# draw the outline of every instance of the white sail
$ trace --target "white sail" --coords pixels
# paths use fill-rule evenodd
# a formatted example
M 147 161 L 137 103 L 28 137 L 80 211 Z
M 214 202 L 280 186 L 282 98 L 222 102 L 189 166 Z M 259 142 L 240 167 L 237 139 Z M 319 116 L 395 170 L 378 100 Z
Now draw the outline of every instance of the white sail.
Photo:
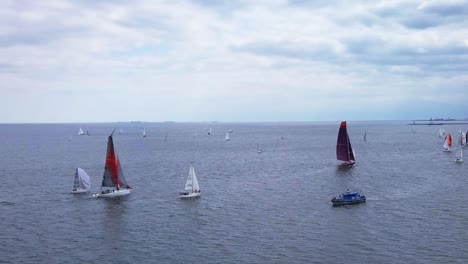
M 456 160 L 454 161 L 459 162 L 463 162 L 463 148 L 460 146 L 459 146 L 457 151 Z
M 196 176 L 195 170 L 193 165 L 191 165 L 192 177 L 193 186 L 193 190 L 196 191 L 200 190 L 199 184 Z
M 85 133 L 80 127 L 79 130 L 78 135 L 85 135 Z
M 466 134 L 467 133 L 463 132 L 461 134 L 461 144 L 462 146 L 466 145 L 467 141 L 466 143 Z
M 445 133 L 444 129 L 440 128 L 439 131 L 439 137 L 442 138 L 445 134 Z
M 75 174 L 73 190 L 72 192 L 82 192 L 89 191 L 91 187 L 91 183 L 89 175 L 82 169 L 81 168 L 77 168 Z
M 363 141 L 366 141 L 367 137 L 367 132 L 366 130 L 363 137 Z
M 185 186 L 184 191 L 188 192 L 192 192 L 197 191 L 200 189 L 199 186 L 195 171 L 193 164 L 191 164 L 190 167 L 189 172 Z
M 146 132 L 144 127 L 143 132 L 143 137 L 146 137 Z
M 225 141 L 229 141 L 230 140 L 229 133 L 226 133 L 225 137 Z
M 213 134 L 212 133 L 212 128 L 209 128 L 208 136 L 209 135 Z

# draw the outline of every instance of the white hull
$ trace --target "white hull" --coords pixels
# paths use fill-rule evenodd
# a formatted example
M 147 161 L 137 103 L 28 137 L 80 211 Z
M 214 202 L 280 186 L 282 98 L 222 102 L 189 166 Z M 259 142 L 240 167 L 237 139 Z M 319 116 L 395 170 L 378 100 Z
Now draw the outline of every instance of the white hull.
M 444 148 L 444 152 L 451 152 L 451 149 Z
M 198 192 L 198 193 L 191 192 L 193 193 L 186 194 L 182 194 L 181 193 L 180 198 L 187 198 L 198 197 L 202 194 Z
M 115 190 L 108 193 L 104 193 L 94 194 L 93 197 L 100 197 L 104 198 L 109 197 L 113 197 L 124 196 L 130 194 L 130 189 L 123 189 L 121 190 Z
M 70 193 L 75 194 L 79 194 L 88 192 L 88 190 L 82 189 L 76 189 L 78 190 L 74 190 L 70 191 Z
M 462 158 L 458 158 L 454 161 L 457 163 L 459 163 L 463 162 L 463 159 Z

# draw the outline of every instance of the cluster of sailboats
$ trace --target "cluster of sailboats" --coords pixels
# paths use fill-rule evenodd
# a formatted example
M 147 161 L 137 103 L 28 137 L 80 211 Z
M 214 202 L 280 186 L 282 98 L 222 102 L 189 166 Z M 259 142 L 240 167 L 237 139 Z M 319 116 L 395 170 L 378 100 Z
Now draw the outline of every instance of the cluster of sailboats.
M 99 193 L 93 195 L 93 197 L 116 197 L 130 194 L 132 187 L 128 184 L 122 169 L 121 163 L 115 149 L 113 139 L 114 130 L 108 137 L 107 148 L 104 171 L 101 185 Z M 188 176 L 186 180 L 184 191 L 180 193 L 180 197 L 183 198 L 199 197 L 201 195 L 201 191 L 199 185 L 196 175 L 193 163 L 191 162 Z M 81 168 L 77 168 L 75 173 L 73 189 L 72 189 L 71 193 L 75 194 L 88 192 L 91 188 L 91 183 L 89 175 Z
M 467 144 L 468 140 L 468 132 L 464 132 L 460 129 L 458 132 L 459 136 L 457 142 L 456 157 L 455 162 L 459 163 L 463 162 L 463 149 L 466 144 Z M 450 133 L 446 134 L 444 130 L 440 128 L 439 133 L 439 137 L 444 137 L 444 143 L 443 148 L 444 152 L 448 152 L 452 151 L 453 140 L 451 135 Z
M 114 130 L 108 137 L 107 150 L 104 171 L 101 186 L 99 193 L 93 195 L 93 197 L 116 197 L 130 194 L 132 188 L 127 182 L 119 159 L 115 149 L 113 139 Z M 352 168 L 356 163 L 355 153 L 352 147 L 350 139 L 348 134 L 346 121 L 342 121 L 339 128 L 336 147 L 336 157 L 339 163 L 339 168 Z M 200 197 L 201 193 L 193 162 L 191 163 L 185 185 L 184 190 L 178 194 L 182 198 Z M 366 201 L 366 196 L 359 192 L 349 190 L 336 197 L 331 200 L 333 205 L 344 205 L 362 203 Z M 84 193 L 90 191 L 91 183 L 89 175 L 82 168 L 77 168 L 75 173 L 74 182 L 72 193 Z M 463 132 L 459 129 L 459 135 L 456 162 L 463 162 L 463 148 L 468 141 L 468 132 Z M 450 151 L 453 143 L 451 134 L 446 134 L 442 128 L 439 132 L 439 137 L 444 137 L 444 151 Z M 234 131 L 229 129 L 225 136 L 226 141 L 230 140 L 229 134 Z M 264 152 L 257 143 L 256 149 L 258 154 Z M 365 131 L 363 137 L 363 141 L 367 141 L 367 131 Z M 211 127 L 207 135 L 212 135 Z M 146 137 L 145 129 L 143 129 L 143 136 Z M 165 139 L 167 141 L 167 133 Z

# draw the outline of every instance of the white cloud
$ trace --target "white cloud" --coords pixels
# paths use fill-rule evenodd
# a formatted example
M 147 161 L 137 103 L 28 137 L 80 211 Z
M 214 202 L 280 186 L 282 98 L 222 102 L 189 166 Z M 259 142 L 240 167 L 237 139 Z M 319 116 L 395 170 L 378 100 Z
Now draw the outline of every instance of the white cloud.
M 230 121 L 259 121 L 315 119 L 335 119 L 341 114 L 349 119 L 402 118 L 416 118 L 394 110 L 396 105 L 436 98 L 443 88 L 447 97 L 435 106 L 442 116 L 454 116 L 462 112 L 462 101 L 468 99 L 468 94 L 460 91 L 468 77 L 468 20 L 455 8 L 464 5 L 464 1 L 441 2 L 431 1 L 328 1 L 312 3 L 308 1 L 235 1 L 227 3 L 204 1 L 139 1 L 88 2 L 62 1 L 6 1 L 0 3 L 0 88 L 2 92 L 0 122 L 35 122 L 112 121 L 133 119 L 153 121 L 163 120 L 200 121 L 212 119 Z M 457 113 L 447 113 L 443 103 L 459 103 Z M 19 105 L 25 110 L 17 113 L 5 110 Z M 451 102 L 450 94 L 456 94 L 458 99 Z M 373 110 L 372 115 L 366 115 L 366 108 Z M 326 116 L 332 106 L 334 115 Z M 79 107 L 80 102 L 92 107 Z M 345 107 L 346 101 L 353 107 Z

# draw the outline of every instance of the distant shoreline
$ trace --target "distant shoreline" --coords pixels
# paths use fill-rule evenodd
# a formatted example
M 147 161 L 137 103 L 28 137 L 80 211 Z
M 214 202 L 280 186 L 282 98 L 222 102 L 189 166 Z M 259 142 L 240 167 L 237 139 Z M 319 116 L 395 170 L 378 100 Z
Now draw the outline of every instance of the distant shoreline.
M 416 123 L 416 121 L 412 121 L 414 122 L 407 125 L 453 125 L 468 124 L 468 121 L 456 121 L 438 122 L 430 122 L 420 123 Z

